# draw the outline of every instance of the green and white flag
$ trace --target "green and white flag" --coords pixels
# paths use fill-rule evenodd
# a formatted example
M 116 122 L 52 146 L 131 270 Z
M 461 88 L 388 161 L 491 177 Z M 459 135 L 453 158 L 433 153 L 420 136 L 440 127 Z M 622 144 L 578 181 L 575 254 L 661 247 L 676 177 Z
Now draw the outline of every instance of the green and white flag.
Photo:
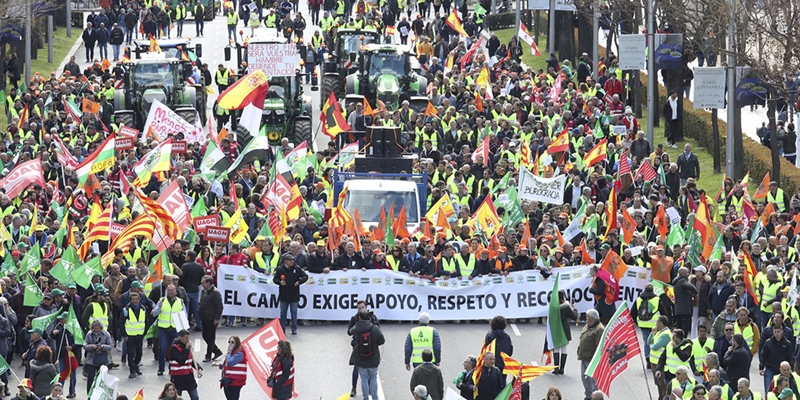
M 68 282 L 72 280 L 72 271 L 79 267 L 80 261 L 74 246 L 70 245 L 64 252 L 58 263 L 51 269 L 50 274 L 61 282 Z
M 43 300 L 44 296 L 41 290 L 28 272 L 25 276 L 24 298 L 23 305 L 30 307 L 35 307 L 39 305 Z
M 31 320 L 31 327 L 34 329 L 39 328 L 44 332 L 49 324 L 58 317 L 59 313 L 57 312 L 41 317 L 35 318 Z
M 552 291 L 550 297 L 548 312 L 546 338 L 547 350 L 552 350 L 567 345 L 568 341 L 564 332 L 560 311 L 560 304 L 558 296 L 558 281 L 561 274 L 557 274 L 555 278 Z
M 74 305 L 71 304 L 68 317 L 66 322 L 64 326 L 73 336 L 74 344 L 80 345 L 84 345 L 85 341 L 83 331 L 77 318 L 74 309 Z
M 19 268 L 19 273 L 25 274 L 29 271 L 32 272 L 36 272 L 40 269 L 41 261 L 41 252 L 40 247 L 38 241 L 27 251 L 24 258 L 20 261 Z

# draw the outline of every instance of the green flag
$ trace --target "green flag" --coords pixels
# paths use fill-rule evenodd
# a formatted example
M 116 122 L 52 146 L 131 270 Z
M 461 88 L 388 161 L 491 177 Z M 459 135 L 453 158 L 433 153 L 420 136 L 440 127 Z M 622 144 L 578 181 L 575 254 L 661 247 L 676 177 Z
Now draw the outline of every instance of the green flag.
M 598 214 L 595 213 L 585 221 L 581 229 L 581 231 L 589 237 L 596 237 L 598 229 Z
M 474 8 L 474 13 L 479 16 L 487 13 L 487 10 L 478 3 L 476 1 Z
M 27 86 L 24 80 L 23 79 L 19 86 L 17 93 L 20 94 L 24 94 L 26 91 L 27 93 Z
M 83 331 L 77 318 L 74 309 L 74 305 L 71 304 L 68 317 L 64 327 L 73 335 L 75 344 L 80 345 L 84 345 L 85 343 Z
M 33 272 L 37 272 L 40 268 L 41 262 L 41 252 L 38 240 L 28 251 L 25 256 L 21 261 L 19 267 L 19 273 L 25 274 L 29 271 Z
M 605 135 L 602 129 L 602 127 L 600 119 L 597 119 L 596 122 L 594 129 L 592 132 L 595 138 L 600 139 L 602 139 Z
M 263 236 L 267 238 L 274 239 L 274 235 L 269 226 L 269 221 L 267 220 L 269 219 L 265 220 L 263 225 L 257 236 Z
M 79 258 L 74 246 L 70 245 L 64 252 L 58 263 L 51 269 L 50 274 L 61 282 L 67 282 L 71 281 L 72 272 L 77 268 L 80 263 Z
M 200 196 L 199 198 L 192 208 L 191 213 L 192 218 L 196 218 L 208 215 L 207 214 L 207 208 L 205 204 L 205 200 L 204 196 Z
M 518 199 L 518 194 L 516 188 L 510 187 L 503 192 L 508 196 L 508 201 L 497 202 L 506 209 L 502 222 L 504 227 L 515 227 L 519 222 L 523 222 L 525 219 L 525 215 Z
M 513 381 L 509 381 L 509 382 L 504 388 L 495 398 L 495 400 L 509 400 L 513 390 Z
M 76 283 L 79 286 L 83 288 L 89 288 L 91 285 L 91 278 L 93 274 L 93 270 L 86 264 L 81 263 L 81 264 L 77 266 L 71 274 L 72 278 Z
M 395 243 L 395 232 L 394 234 L 391 224 L 392 226 L 392 220 L 394 216 L 393 215 L 389 215 L 385 217 L 387 222 L 386 225 L 386 243 L 388 247 L 394 247 Z
M 567 345 L 568 341 L 565 335 L 560 314 L 560 304 L 558 296 L 558 281 L 561 274 L 557 274 L 555 278 L 549 301 L 546 336 L 547 350 L 552 350 Z
M 183 240 L 188 241 L 189 243 L 189 248 L 192 249 L 194 248 L 197 242 L 197 235 L 193 228 L 189 228 L 184 234 Z
M 86 263 L 87 270 L 88 269 L 98 275 L 103 276 L 105 271 L 104 270 L 101 263 L 101 257 L 95 257 L 91 259 Z
M 144 339 L 149 339 L 158 337 L 157 336 L 157 324 L 153 323 L 148 329 L 144 335 Z
M 699 232 L 693 231 L 689 237 L 689 243 L 690 247 L 689 252 L 687 256 L 687 260 L 694 266 L 701 265 L 700 255 L 702 254 L 702 240 L 700 236 Z
M 41 317 L 35 318 L 31 320 L 31 327 L 34 329 L 39 328 L 44 332 L 47 326 L 58 317 L 59 313 L 57 312 Z
M 270 174 L 269 175 L 270 179 L 268 180 L 271 182 L 275 179 L 277 172 L 277 165 L 280 161 L 284 159 L 282 152 L 283 151 L 278 151 L 277 150 L 275 159 L 270 170 Z
M 39 305 L 43 301 L 44 296 L 41 290 L 28 272 L 26 275 L 24 291 L 24 300 L 23 302 L 24 306 L 35 307 Z
M 13 271 L 17 274 L 17 269 L 14 262 L 12 257 L 9 255 L 7 255 L 4 260 L 1 267 L 0 268 L 2 271 L 3 275 L 6 275 L 9 271 Z
M 751 243 L 755 243 L 755 242 L 758 238 L 763 228 L 762 224 L 761 224 L 760 220 L 756 222 L 756 227 L 751 235 L 750 239 Z
M 0 357 L 0 374 L 3 374 L 10 370 L 10 367 L 4 357 Z
M 666 243 L 669 248 L 671 248 L 676 244 L 683 244 L 685 239 L 685 234 L 683 229 L 678 225 L 672 225 L 670 229 L 669 235 L 667 237 Z
M 52 201 L 50 205 L 51 208 L 56 215 L 55 219 L 60 221 L 64 218 L 65 211 L 64 207 L 59 204 L 55 201 Z
M 491 191 L 492 194 L 502 189 L 504 189 L 508 188 L 508 184 L 511 173 L 506 173 L 502 179 L 497 183 Z
M 659 167 L 659 175 L 661 180 L 661 184 L 666 185 L 666 178 L 663 164 L 660 164 Z
M 0 105 L 2 105 L 6 104 L 6 97 L 5 90 L 3 89 L 1 90 L 0 91 Z M 0 374 L 2 374 L 1 372 Z

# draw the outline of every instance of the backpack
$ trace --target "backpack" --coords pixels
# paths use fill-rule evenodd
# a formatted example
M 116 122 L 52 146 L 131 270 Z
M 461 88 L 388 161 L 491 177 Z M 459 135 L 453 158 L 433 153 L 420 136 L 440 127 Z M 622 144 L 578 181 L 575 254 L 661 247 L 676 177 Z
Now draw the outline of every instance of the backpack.
M 367 358 L 373 356 L 373 348 L 371 338 L 371 329 L 369 332 L 365 332 L 360 334 L 358 338 L 358 344 L 357 342 L 358 349 L 358 353 L 361 358 Z
M 639 308 L 638 313 L 638 320 L 641 321 L 650 321 L 654 315 L 654 313 L 650 308 L 650 304 L 648 300 L 642 299 L 643 301 L 642 307 Z

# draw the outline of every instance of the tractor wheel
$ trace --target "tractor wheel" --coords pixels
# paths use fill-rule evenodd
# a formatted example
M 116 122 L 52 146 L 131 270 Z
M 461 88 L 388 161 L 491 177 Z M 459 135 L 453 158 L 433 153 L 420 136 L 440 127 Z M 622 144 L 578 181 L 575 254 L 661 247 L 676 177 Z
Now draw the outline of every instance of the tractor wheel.
M 178 115 L 189 123 L 193 125 L 194 125 L 196 120 L 197 112 L 195 109 L 186 108 L 182 108 L 175 111 Z
M 342 87 L 341 77 L 337 74 L 335 75 L 326 75 L 322 77 L 320 96 L 320 108 L 321 110 L 325 103 L 327 101 L 331 92 L 333 92 L 335 97 L 339 98 L 341 93 Z
M 298 145 L 306 141 L 308 146 L 313 146 L 313 143 L 311 143 L 312 137 L 312 127 L 311 120 L 307 119 L 300 119 L 296 120 L 295 119 L 293 136 L 295 145 Z
M 135 124 L 135 114 L 130 111 L 121 111 L 119 112 L 115 112 L 114 117 L 115 124 L 119 126 L 123 126 L 134 128 L 138 128 Z

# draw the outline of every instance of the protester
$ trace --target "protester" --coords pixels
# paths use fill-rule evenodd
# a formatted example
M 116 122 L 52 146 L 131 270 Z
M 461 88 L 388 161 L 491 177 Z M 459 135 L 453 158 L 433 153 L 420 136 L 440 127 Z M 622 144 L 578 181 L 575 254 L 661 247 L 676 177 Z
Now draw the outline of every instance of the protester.
M 225 358 L 222 363 L 214 362 L 212 366 L 219 366 L 222 371 L 220 382 L 222 386 L 227 400 L 238 400 L 242 388 L 246 383 L 248 365 L 247 356 L 241 344 L 241 339 L 237 336 L 231 336 L 228 340 L 228 349 L 225 354 Z
M 562 328 L 568 344 L 572 340 L 571 329 L 571 320 L 578 320 L 577 308 L 569 302 L 566 292 L 561 289 L 558 294 L 559 302 L 559 310 Z M 554 349 L 554 363 L 559 367 L 553 370 L 553 373 L 559 375 L 563 375 L 567 358 L 568 358 L 567 345 L 565 345 L 558 348 Z
M 96 320 L 91 323 L 91 329 L 84 338 L 86 354 L 84 369 L 87 375 L 87 395 L 92 389 L 96 373 L 102 365 L 108 365 L 110 362 L 109 354 L 112 348 L 112 342 L 110 334 L 104 328 L 103 324 Z
M 203 374 L 203 368 L 194 361 L 192 353 L 192 345 L 189 332 L 185 330 L 178 331 L 178 336 L 170 346 L 168 351 L 170 379 L 175 385 L 179 396 L 185 390 L 190 396 L 191 400 L 199 400 L 199 395 L 197 389 L 197 384 L 194 374 L 196 368 L 198 378 L 202 378 Z
M 287 254 L 282 257 L 282 263 L 275 271 L 273 282 L 279 286 L 280 317 L 282 326 L 285 331 L 288 325 L 287 318 L 287 313 L 291 310 L 291 330 L 293 335 L 297 333 L 297 313 L 300 294 L 299 286 L 308 281 L 308 276 L 306 272 L 298 267 L 295 262 L 295 256 L 291 254 Z
M 419 326 L 411 329 L 406 339 L 404 349 L 406 370 L 410 371 L 413 364 L 415 368 L 423 362 L 421 355 L 423 350 L 428 349 L 432 350 L 434 355 L 433 362 L 438 366 L 441 361 L 441 340 L 438 331 L 433 327 L 429 326 L 430 322 L 430 315 L 424 312 L 419 314 Z
M 582 328 L 578 349 L 578 358 L 581 362 L 581 380 L 583 384 L 585 400 L 589 400 L 593 393 L 597 388 L 595 379 L 585 374 L 591 360 L 593 358 L 602 337 L 604 326 L 600 321 L 599 313 L 595 309 L 590 309 L 586 314 L 586 325 Z
M 272 380 L 272 396 L 274 400 L 289 400 L 292 396 L 294 385 L 294 356 L 292 352 L 291 344 L 288 341 L 282 340 L 278 344 L 278 350 L 275 356 L 271 362 L 271 374 L 268 380 L 268 384 Z
M 431 350 L 427 349 L 422 352 L 423 363 L 415 368 L 411 377 L 410 386 L 413 393 L 416 387 L 423 386 L 427 389 L 428 394 L 432 400 L 442 400 L 444 397 L 444 384 L 441 369 L 432 363 L 433 358 L 433 354 Z

